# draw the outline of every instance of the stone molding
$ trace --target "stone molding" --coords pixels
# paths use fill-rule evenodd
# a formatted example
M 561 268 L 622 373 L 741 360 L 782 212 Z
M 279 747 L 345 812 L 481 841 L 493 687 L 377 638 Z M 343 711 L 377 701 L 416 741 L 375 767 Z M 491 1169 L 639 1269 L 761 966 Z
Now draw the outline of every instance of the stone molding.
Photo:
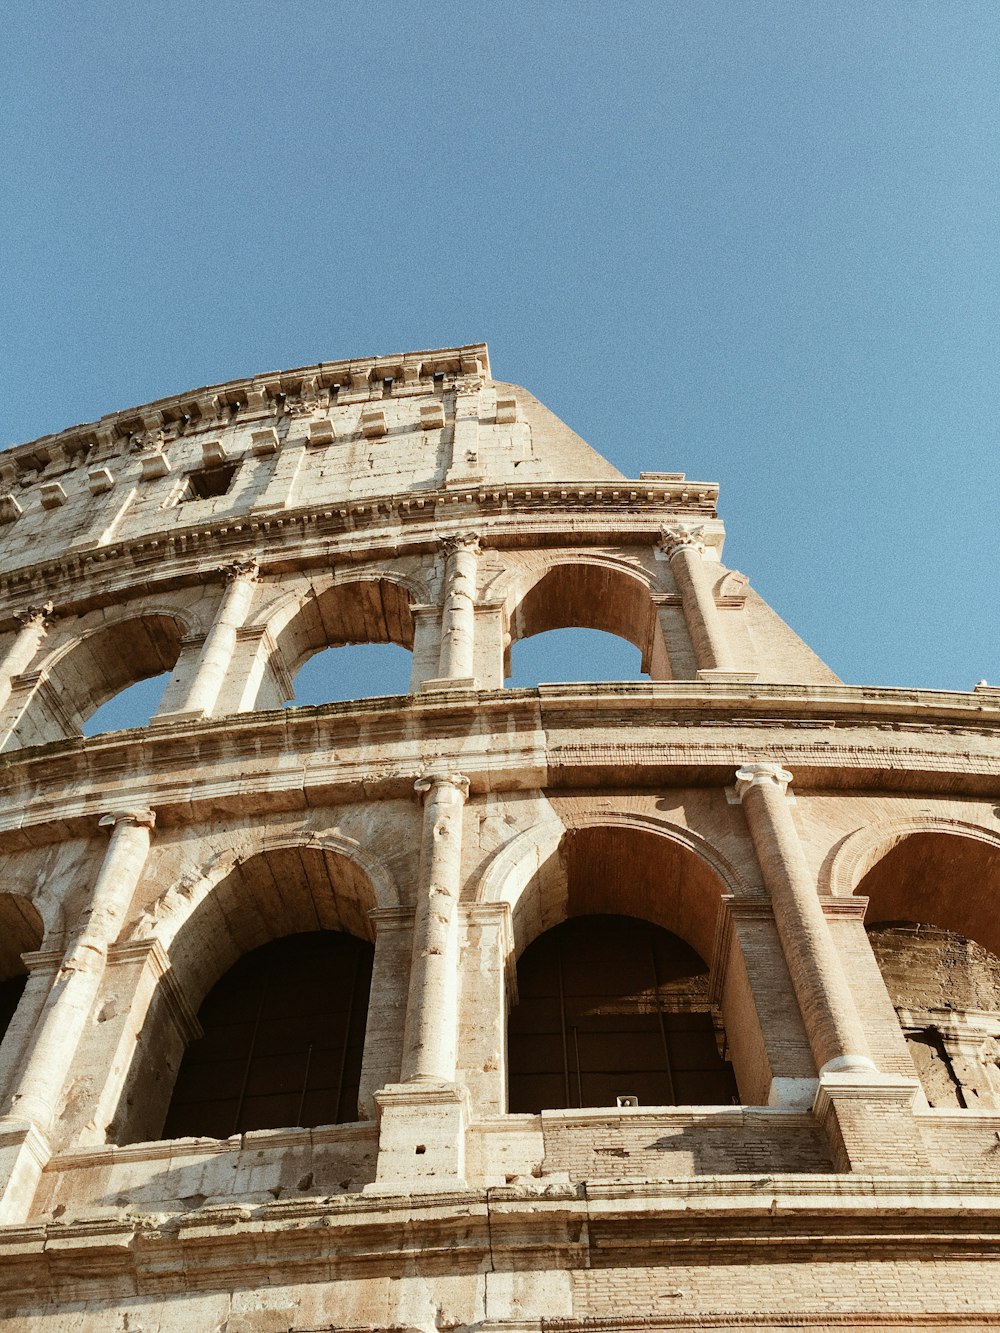
M 514 1271 L 548 1266 L 580 1271 L 591 1266 L 659 1267 L 671 1260 L 709 1262 L 723 1244 L 732 1249 L 736 1262 L 784 1262 L 802 1243 L 803 1209 L 812 1235 L 822 1227 L 824 1253 L 850 1258 L 860 1245 L 881 1253 L 893 1236 L 905 1237 L 906 1255 L 938 1259 L 995 1259 L 1000 1240 L 1000 1181 L 948 1176 L 813 1175 L 767 1179 L 765 1189 L 758 1174 L 673 1181 L 590 1181 L 585 1188 L 547 1181 L 446 1192 L 291 1198 L 264 1204 L 213 1204 L 172 1215 L 113 1212 L 65 1221 L 37 1221 L 4 1228 L 5 1256 L 0 1272 L 0 1294 L 12 1303 L 17 1297 L 48 1302 L 120 1299 L 123 1289 L 140 1296 L 171 1290 L 211 1292 L 270 1286 L 277 1268 L 286 1284 L 316 1281 L 318 1264 L 325 1278 L 398 1276 L 400 1231 L 425 1253 L 450 1253 L 463 1272 L 489 1270 L 496 1247 L 503 1245 L 505 1267 Z M 619 1327 L 634 1327 L 638 1320 L 628 1317 Z

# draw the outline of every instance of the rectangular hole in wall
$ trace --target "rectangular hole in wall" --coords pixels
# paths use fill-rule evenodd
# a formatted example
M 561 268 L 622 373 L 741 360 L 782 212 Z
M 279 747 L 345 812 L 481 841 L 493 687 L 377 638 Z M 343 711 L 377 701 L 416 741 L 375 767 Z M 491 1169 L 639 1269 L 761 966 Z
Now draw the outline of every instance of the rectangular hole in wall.
M 189 473 L 185 480 L 185 489 L 179 499 L 180 503 L 199 499 L 216 498 L 228 492 L 238 469 L 238 463 L 234 462 L 202 469 Z

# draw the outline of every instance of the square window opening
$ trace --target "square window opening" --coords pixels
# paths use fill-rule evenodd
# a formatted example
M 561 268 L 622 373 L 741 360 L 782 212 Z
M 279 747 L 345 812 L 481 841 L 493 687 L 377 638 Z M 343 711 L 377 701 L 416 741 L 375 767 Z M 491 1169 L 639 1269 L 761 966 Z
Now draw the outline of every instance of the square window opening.
M 234 462 L 201 469 L 188 474 L 185 480 L 185 488 L 179 499 L 179 503 L 201 499 L 216 498 L 228 493 L 238 468 L 238 463 Z

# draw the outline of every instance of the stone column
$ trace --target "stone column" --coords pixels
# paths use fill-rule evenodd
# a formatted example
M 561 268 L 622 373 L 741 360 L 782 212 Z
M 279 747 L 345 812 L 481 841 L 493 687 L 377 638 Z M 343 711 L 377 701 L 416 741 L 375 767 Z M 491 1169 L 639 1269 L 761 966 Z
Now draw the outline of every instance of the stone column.
M 468 1090 L 455 1084 L 459 989 L 458 964 L 458 904 L 461 885 L 461 825 L 470 783 L 460 774 L 426 776 L 418 781 L 415 789 L 425 798 L 420 861 L 420 878 L 414 922 L 401 1074 L 402 1082 L 388 1085 L 374 1095 L 380 1118 L 379 1149 L 376 1181 L 364 1191 L 397 1193 L 402 1189 L 457 1189 L 464 1185 L 466 1132 L 471 1111 Z
M 713 590 L 713 567 L 704 561 L 704 528 L 679 525 L 662 530 L 660 545 L 668 557 L 677 585 L 700 677 L 706 672 L 724 671 L 728 673 L 739 670 L 722 625 Z
M 736 786 L 772 905 L 776 926 L 820 1079 L 813 1110 L 828 1135 L 833 1163 L 838 1170 L 924 1170 L 927 1160 L 911 1110 L 918 1087 L 915 1079 L 880 1074 L 872 1060 L 866 1034 L 802 849 L 786 792 L 793 775 L 774 762 L 742 766 L 736 773 Z
M 813 879 L 809 872 L 788 801 L 787 788 L 793 776 L 777 764 L 753 764 L 738 769 L 736 784 L 766 886 L 770 894 L 777 928 L 819 1073 L 828 1068 L 867 1070 L 875 1069 L 861 1022 L 839 958 L 834 947 Z
M 26 1061 L 15 1084 L 8 1115 L 17 1120 L 30 1122 L 46 1133 L 54 1123 L 63 1089 L 102 980 L 109 947 L 118 936 L 147 858 L 155 816 L 151 810 L 105 814 L 99 825 L 112 828 L 110 841 L 91 894 L 90 902 L 70 942 L 40 1018 Z
M 48 602 L 41 606 L 28 609 L 16 616 L 20 627 L 0 665 L 0 710 L 7 702 L 11 693 L 12 680 L 26 669 L 34 657 L 51 621 L 52 603 Z
M 420 883 L 414 921 L 411 969 L 404 1039 L 402 1078 L 404 1082 L 452 1083 L 455 1072 L 458 984 L 458 926 L 457 911 L 461 885 L 462 818 L 470 781 L 459 773 L 423 776 L 416 784 L 416 791 L 425 798 L 420 861 Z
M 212 626 L 205 639 L 197 666 L 184 697 L 175 708 L 157 715 L 153 722 L 164 723 L 185 720 L 198 720 L 212 716 L 236 648 L 238 631 L 243 625 L 252 603 L 258 570 L 256 561 L 243 561 L 229 566 L 225 571 L 226 586 Z
M 424 688 L 475 688 L 475 608 L 477 596 L 479 541 L 472 533 L 442 539 L 442 545 L 446 558 L 440 652 L 437 677 L 424 683 Z

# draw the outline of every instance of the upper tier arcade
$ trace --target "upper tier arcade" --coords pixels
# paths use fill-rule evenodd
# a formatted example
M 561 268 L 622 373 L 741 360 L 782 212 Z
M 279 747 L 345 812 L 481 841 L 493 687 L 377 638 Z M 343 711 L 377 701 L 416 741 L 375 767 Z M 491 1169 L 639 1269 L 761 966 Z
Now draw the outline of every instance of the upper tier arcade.
M 513 642 L 544 630 L 574 625 L 610 631 L 636 645 L 651 679 L 833 683 L 837 679 L 720 558 L 724 533 L 715 511 L 717 487 L 663 471 L 628 481 L 525 390 L 492 380 L 486 347 L 482 345 L 320 365 L 178 395 L 11 450 L 0 458 L 0 632 L 8 632 L 0 692 L 0 744 L 7 750 L 75 735 L 98 706 L 133 681 L 172 671 L 157 723 L 279 707 L 290 698 L 294 673 L 314 651 L 346 642 L 394 642 L 413 653 L 411 692 L 442 684 L 502 688 Z

